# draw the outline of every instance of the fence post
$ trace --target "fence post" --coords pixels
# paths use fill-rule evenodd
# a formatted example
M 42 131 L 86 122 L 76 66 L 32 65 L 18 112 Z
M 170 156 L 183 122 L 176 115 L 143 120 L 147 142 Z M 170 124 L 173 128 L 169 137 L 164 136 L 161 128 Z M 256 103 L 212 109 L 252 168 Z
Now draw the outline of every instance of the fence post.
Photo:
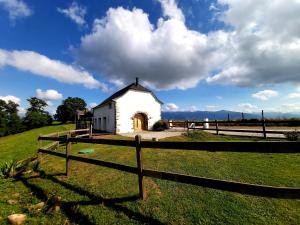
M 264 112 L 262 109 L 262 122 L 263 136 L 265 140 L 267 138 L 266 133 L 265 119 L 264 116 Z
M 216 130 L 216 134 L 219 135 L 218 124 L 217 120 L 215 120 Z
M 139 189 L 139 197 L 142 199 L 144 199 L 143 175 L 143 161 L 141 147 L 141 137 L 140 135 L 136 135 L 135 137 L 136 145 L 136 150 L 137 168 L 138 175 Z
M 69 136 L 67 136 L 66 145 L 66 176 L 70 175 L 69 174 L 69 153 L 71 150 L 71 142 L 69 140 Z

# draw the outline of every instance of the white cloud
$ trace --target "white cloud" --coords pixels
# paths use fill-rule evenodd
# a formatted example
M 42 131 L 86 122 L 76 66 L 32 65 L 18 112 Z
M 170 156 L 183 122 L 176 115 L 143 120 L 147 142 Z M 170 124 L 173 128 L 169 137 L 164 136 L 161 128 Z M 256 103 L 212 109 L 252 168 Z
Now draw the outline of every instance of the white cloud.
M 194 112 L 200 110 L 195 106 L 190 106 L 188 110 L 189 111 Z
M 288 98 L 292 98 L 290 99 L 296 98 L 300 98 L 300 92 L 294 92 L 296 93 L 292 93 L 288 94 Z
M 72 2 L 72 3 L 69 8 L 64 9 L 60 8 L 57 8 L 58 12 L 59 12 L 63 14 L 68 17 L 78 25 L 81 26 L 85 25 L 86 22 L 85 21 L 84 17 L 86 13 L 86 7 L 81 6 L 76 3 L 77 2 Z
M 217 99 L 222 100 L 224 98 L 221 96 L 216 96 Z
M 137 76 L 141 78 L 141 82 L 153 88 L 160 89 L 171 89 L 176 88 L 183 89 L 195 87 L 200 80 L 205 79 L 210 70 L 218 66 L 220 61 L 226 55 L 219 54 L 216 50 L 225 44 L 227 36 L 224 32 L 220 31 L 210 34 L 204 34 L 188 29 L 185 25 L 183 19 L 177 13 L 182 11 L 176 7 L 175 13 L 173 9 L 176 6 L 174 1 L 161 1 L 164 11 L 164 15 L 168 15 L 168 18 L 160 18 L 157 22 L 156 26 L 150 23 L 147 14 L 140 9 L 135 8 L 130 11 L 121 7 L 115 8 L 110 8 L 107 12 L 105 17 L 94 21 L 92 32 L 82 37 L 80 47 L 74 51 L 78 63 L 88 68 L 101 74 L 112 82 L 120 84 L 132 82 Z
M 161 6 L 163 10 L 163 15 L 170 18 L 175 19 L 182 21 L 186 20 L 185 19 L 184 14 L 183 16 L 182 10 L 177 7 L 177 4 L 175 0 L 158 0 L 161 4 Z
M 165 106 L 165 110 L 168 111 L 178 111 L 179 109 L 179 108 L 176 104 L 172 103 L 167 103 Z
M 284 112 L 300 112 L 300 103 L 291 103 L 287 104 L 284 104 L 280 106 L 277 110 L 277 111 Z
M 256 86 L 273 83 L 284 83 L 288 82 L 294 84 L 300 83 L 300 78 L 299 74 L 300 68 L 300 12 L 300 5 L 298 0 L 274 0 L 267 0 L 263 1 L 259 0 L 243 1 L 243 5 L 239 0 L 217 0 L 220 6 L 227 9 L 217 17 L 233 29 L 232 31 L 226 32 L 228 39 L 227 45 L 218 50 L 229 57 L 219 66 L 220 72 L 207 79 L 208 82 L 245 86 Z
M 278 92 L 273 90 L 262 90 L 264 91 L 260 91 L 256 93 L 252 94 L 252 97 L 260 100 L 265 100 L 263 101 L 270 99 L 270 98 L 278 96 Z
M 214 105 L 207 105 L 205 108 L 205 110 L 210 111 L 217 111 L 218 110 L 218 106 Z
M 98 104 L 94 102 L 93 102 L 89 104 L 89 108 L 91 109 L 97 106 Z
M 46 90 L 47 91 L 43 91 L 40 89 L 36 89 L 36 97 L 42 99 L 46 101 L 57 100 L 58 100 L 62 99 L 63 95 L 57 91 L 52 89 Z
M 239 111 L 249 113 L 257 112 L 260 111 L 258 107 L 257 106 L 250 103 L 243 103 L 239 104 L 236 110 Z
M 0 96 L 0 99 L 4 100 L 7 104 L 9 102 L 7 101 L 12 101 L 20 105 L 21 101 L 21 99 L 15 96 L 9 95 L 5 96 Z
M 51 78 L 63 83 L 74 84 L 81 84 L 88 88 L 100 88 L 105 91 L 109 90 L 108 89 L 105 84 L 101 83 L 93 77 L 90 73 L 83 69 L 73 65 L 69 65 L 58 60 L 52 60 L 45 56 L 35 52 L 31 51 L 7 51 L 0 48 L 0 66 L 11 66 L 23 71 L 28 71 L 34 74 L 39 75 L 45 77 Z
M 160 0 L 164 17 L 158 19 L 157 24 L 151 24 L 146 13 L 139 9 L 110 8 L 102 19 L 95 19 L 92 32 L 82 37 L 80 47 L 74 51 L 78 63 L 101 74 L 112 82 L 122 84 L 132 82 L 137 75 L 143 83 L 157 89 L 184 89 L 195 87 L 200 80 L 205 80 L 210 83 L 217 83 L 244 86 L 258 86 L 273 83 L 284 83 L 288 82 L 294 84 L 300 83 L 299 73 L 300 69 L 300 15 L 300 5 L 298 1 L 292 0 L 287 4 L 285 0 L 247 1 L 241 5 L 239 0 L 220 0 L 214 5 L 217 10 L 217 18 L 233 29 L 213 31 L 206 34 L 188 29 L 184 22 L 184 15 L 174 0 Z M 221 71 L 210 76 L 214 71 Z
M 10 20 L 14 21 L 15 19 L 25 17 L 32 15 L 32 10 L 28 7 L 26 3 L 25 3 L 21 0 L 0 0 L 0 7 L 2 7 L 8 12 Z

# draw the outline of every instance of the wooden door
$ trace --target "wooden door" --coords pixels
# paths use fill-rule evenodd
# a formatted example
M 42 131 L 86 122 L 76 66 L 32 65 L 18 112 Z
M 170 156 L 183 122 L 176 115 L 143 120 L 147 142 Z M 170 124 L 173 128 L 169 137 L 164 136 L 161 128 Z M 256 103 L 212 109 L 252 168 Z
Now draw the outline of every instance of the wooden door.
M 134 130 L 145 130 L 145 117 L 143 116 L 144 115 L 139 113 L 135 115 L 134 118 Z

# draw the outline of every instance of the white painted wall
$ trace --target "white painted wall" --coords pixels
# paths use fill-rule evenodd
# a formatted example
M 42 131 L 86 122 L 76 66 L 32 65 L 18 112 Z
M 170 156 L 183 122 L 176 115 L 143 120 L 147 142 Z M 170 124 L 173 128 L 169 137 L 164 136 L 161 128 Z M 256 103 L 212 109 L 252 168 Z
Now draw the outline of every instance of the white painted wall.
M 151 93 L 130 90 L 115 100 L 116 106 L 117 127 L 116 133 L 126 133 L 134 131 L 133 126 L 133 118 L 136 113 L 145 113 L 148 118 L 148 129 L 151 130 L 154 123 L 161 119 L 161 104 L 155 99 Z
M 111 132 L 115 132 L 115 104 L 113 101 L 110 109 L 109 104 L 107 104 L 99 108 L 94 109 L 93 113 L 94 129 L 99 130 Z M 106 124 L 105 121 L 105 117 L 106 119 Z M 101 125 L 100 122 L 99 122 L 101 119 Z

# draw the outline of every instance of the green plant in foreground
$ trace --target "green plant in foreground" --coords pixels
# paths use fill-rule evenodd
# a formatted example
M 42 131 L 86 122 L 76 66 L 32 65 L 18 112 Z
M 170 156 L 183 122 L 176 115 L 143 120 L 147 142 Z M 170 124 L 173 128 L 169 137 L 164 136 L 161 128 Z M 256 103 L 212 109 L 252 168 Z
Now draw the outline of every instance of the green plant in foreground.
M 13 177 L 15 175 L 16 167 L 16 161 L 10 160 L 11 161 L 4 162 L 0 167 L 0 177 L 6 178 L 11 177 Z
M 15 177 L 27 171 L 38 171 L 40 163 L 39 161 L 34 159 L 32 162 L 30 157 L 29 159 L 27 159 L 20 161 L 13 160 L 7 161 L 0 165 L 0 177 L 5 178 Z

